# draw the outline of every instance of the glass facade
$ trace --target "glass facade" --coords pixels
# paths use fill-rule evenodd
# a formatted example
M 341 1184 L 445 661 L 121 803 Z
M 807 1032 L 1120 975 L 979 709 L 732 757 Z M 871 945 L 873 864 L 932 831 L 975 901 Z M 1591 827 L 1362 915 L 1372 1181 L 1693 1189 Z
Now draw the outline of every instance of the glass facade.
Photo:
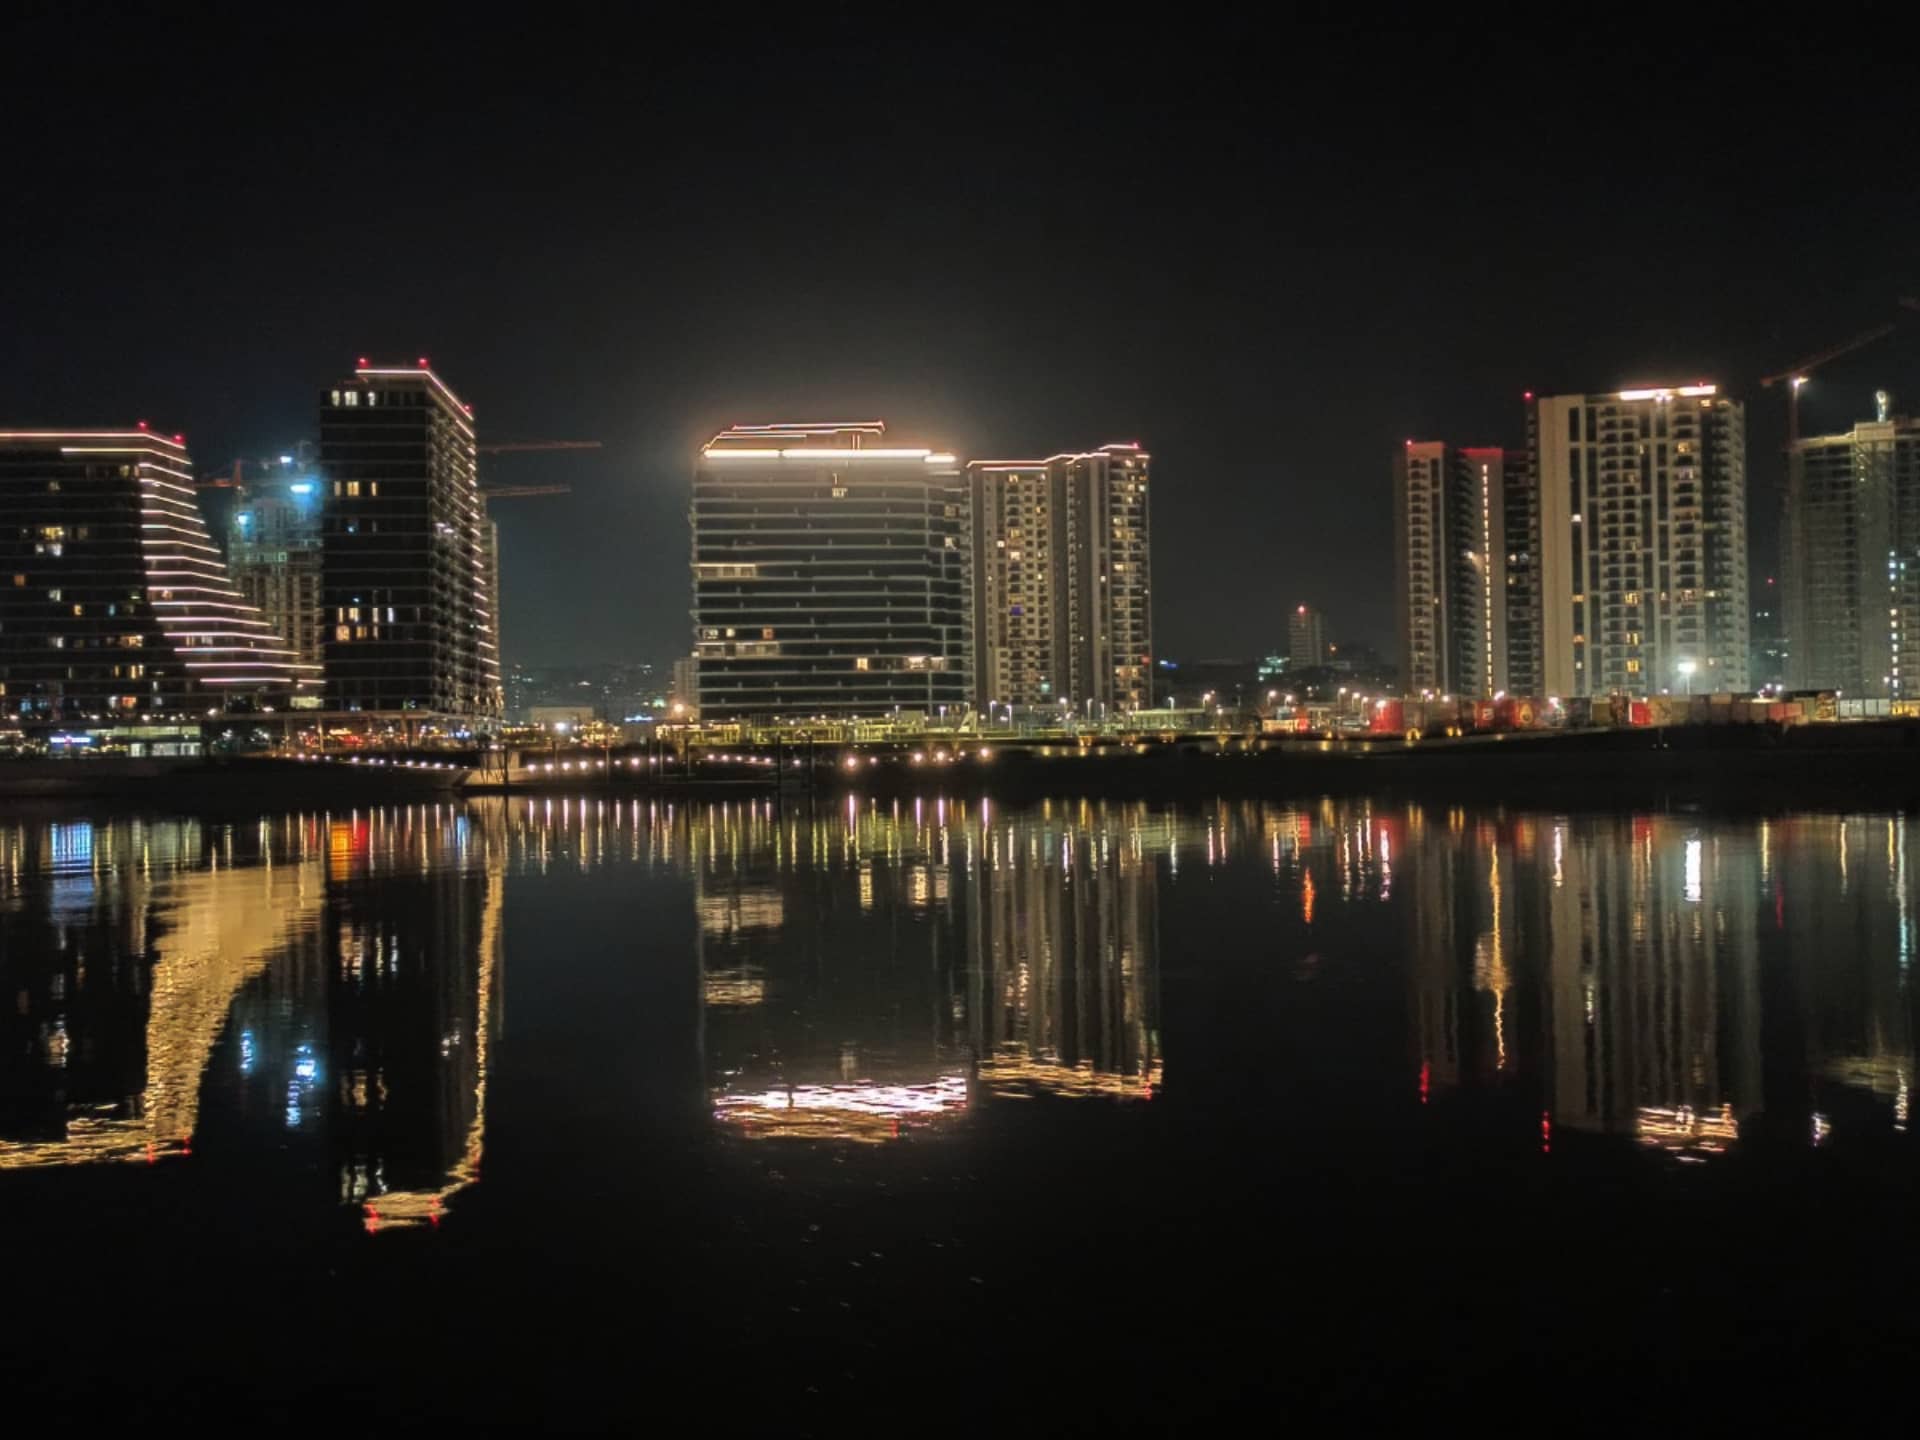
M 740 426 L 719 435 L 699 455 L 692 490 L 694 660 L 702 718 L 772 720 L 879 718 L 893 715 L 958 716 L 969 704 L 971 643 L 967 589 L 967 494 L 962 469 L 952 455 L 886 444 L 883 425 Z

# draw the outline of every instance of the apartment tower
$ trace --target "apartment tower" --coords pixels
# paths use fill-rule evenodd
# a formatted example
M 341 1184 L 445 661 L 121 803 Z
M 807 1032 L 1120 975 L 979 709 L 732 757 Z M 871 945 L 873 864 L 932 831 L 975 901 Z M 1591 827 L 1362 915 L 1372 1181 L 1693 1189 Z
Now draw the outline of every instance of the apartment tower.
M 1529 399 L 1530 466 L 1539 486 L 1538 576 L 1543 688 L 1553 695 L 1591 697 L 1745 691 L 1750 680 L 1744 407 L 1706 383 L 1584 395 Z
M 1134 444 L 1115 444 L 1040 460 L 980 460 L 967 465 L 971 550 L 970 581 L 976 654 L 974 703 L 983 710 L 1057 707 L 1095 718 L 1146 707 L 1150 699 L 1152 647 L 1149 481 L 1150 456 Z
M 457 731 L 499 720 L 502 710 L 493 538 L 477 484 L 473 412 L 423 360 L 411 367 L 372 366 L 364 363 L 321 396 L 319 457 L 326 485 L 320 584 L 327 709 L 402 723 L 442 726 Z
M 1493 447 L 1459 447 L 1440 442 L 1407 442 L 1395 471 L 1396 594 L 1404 683 L 1407 692 L 1489 697 L 1498 693 L 1533 694 L 1536 683 L 1537 608 L 1531 585 L 1533 507 L 1526 454 Z

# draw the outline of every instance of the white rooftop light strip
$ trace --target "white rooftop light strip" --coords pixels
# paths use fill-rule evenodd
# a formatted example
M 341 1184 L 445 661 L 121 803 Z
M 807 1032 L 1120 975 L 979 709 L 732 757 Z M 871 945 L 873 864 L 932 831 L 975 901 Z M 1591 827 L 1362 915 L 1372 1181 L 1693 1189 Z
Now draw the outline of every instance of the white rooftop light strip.
M 842 422 L 776 422 L 764 424 L 740 424 L 729 426 L 718 439 L 733 436 L 794 436 L 854 432 L 866 434 L 882 434 L 885 428 L 883 420 Z
M 947 453 L 936 453 L 926 448 L 896 449 L 866 449 L 811 447 L 797 447 L 782 449 L 718 449 L 711 446 L 703 450 L 703 457 L 711 459 L 775 459 L 853 461 L 878 460 L 918 460 L 938 464 L 953 463 L 955 456 Z
M 781 453 L 783 458 L 794 459 L 924 459 L 932 452 L 927 448 L 895 449 L 865 449 L 800 447 L 784 449 Z
M 145 443 L 158 444 L 185 454 L 185 447 L 183 443 L 157 433 L 144 430 L 130 431 L 40 431 L 0 432 L 0 440 L 77 440 L 81 439 L 126 440 L 136 443 L 126 446 L 102 447 L 101 453 L 125 453 L 136 451 L 139 445 Z M 62 446 L 63 454 L 68 447 Z
M 1669 399 L 1676 396 L 1687 398 L 1699 398 L 1717 395 L 1719 387 L 1715 384 L 1699 384 L 1674 388 L 1658 387 L 1631 389 L 1618 392 L 1616 398 L 1622 402 Z

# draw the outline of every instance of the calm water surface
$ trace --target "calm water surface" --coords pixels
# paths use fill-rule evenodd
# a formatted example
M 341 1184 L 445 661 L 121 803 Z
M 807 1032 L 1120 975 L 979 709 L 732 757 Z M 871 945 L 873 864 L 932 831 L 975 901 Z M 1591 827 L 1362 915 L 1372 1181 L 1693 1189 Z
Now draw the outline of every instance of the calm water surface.
M 1433 1417 L 1433 1396 L 1466 1383 L 1663 1407 L 1869 1393 L 1905 1367 L 1913 1317 L 1915 823 L 1893 815 L 1532 814 L 1341 801 L 1176 808 L 1070 801 L 1019 810 L 932 799 L 791 806 L 501 801 L 227 819 L 42 811 L 0 819 L 0 1206 L 11 1248 L 7 1362 L 21 1406 L 215 1415 L 377 1415 L 573 1425 L 679 1423 L 681 1400 L 718 1425 L 1082 1428 L 1395 1408 Z

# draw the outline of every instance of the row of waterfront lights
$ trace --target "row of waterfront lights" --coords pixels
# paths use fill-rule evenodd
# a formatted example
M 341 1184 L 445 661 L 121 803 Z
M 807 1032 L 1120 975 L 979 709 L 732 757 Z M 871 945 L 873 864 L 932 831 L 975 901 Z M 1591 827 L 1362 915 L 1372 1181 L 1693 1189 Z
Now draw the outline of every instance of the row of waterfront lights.
M 973 751 L 936 749 L 931 752 L 916 749 L 908 757 L 910 763 L 917 766 L 929 763 L 940 765 L 956 763 L 972 757 L 985 762 L 992 758 L 992 749 L 983 746 Z M 859 769 L 863 759 L 858 753 L 848 753 L 842 763 L 849 772 Z M 866 766 L 878 766 L 881 757 L 869 754 L 865 759 Z

